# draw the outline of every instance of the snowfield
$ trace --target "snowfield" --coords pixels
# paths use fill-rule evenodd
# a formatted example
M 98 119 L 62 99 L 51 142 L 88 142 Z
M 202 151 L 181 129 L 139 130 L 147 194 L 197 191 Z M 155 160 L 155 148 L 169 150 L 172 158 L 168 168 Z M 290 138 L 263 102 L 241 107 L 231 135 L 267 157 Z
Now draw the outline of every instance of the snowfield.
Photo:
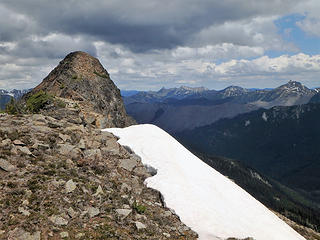
M 165 204 L 175 212 L 186 225 L 199 234 L 199 239 L 206 240 L 219 240 L 231 237 L 241 238 L 252 237 L 257 240 L 306 240 L 264 206 L 236 184 L 203 162 L 185 148 L 177 141 L 166 132 L 154 125 L 146 124 L 132 126 L 122 129 L 118 128 L 106 129 L 102 131 L 108 131 L 120 138 L 118 141 L 122 146 L 127 146 L 141 157 L 143 164 L 151 166 L 157 170 L 157 174 L 145 180 L 145 184 L 149 187 L 160 191 L 164 198 Z

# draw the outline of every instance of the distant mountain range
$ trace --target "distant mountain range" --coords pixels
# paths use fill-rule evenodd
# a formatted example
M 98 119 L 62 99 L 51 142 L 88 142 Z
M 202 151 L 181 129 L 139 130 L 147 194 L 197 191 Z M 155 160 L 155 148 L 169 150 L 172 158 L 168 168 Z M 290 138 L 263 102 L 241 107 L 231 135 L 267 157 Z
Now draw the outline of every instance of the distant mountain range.
M 125 97 L 124 99 L 126 105 L 127 104 L 138 102 L 143 103 L 148 103 L 163 102 L 170 98 L 175 99 L 183 99 L 192 96 L 196 95 L 200 95 L 206 92 L 211 91 L 203 87 L 195 88 L 183 86 L 179 87 L 181 88 L 173 88 L 167 89 L 163 87 L 158 91 L 149 91 L 145 92 L 145 91 L 138 92 L 135 94 L 130 96 L 129 97 L 127 93 L 133 92 L 131 91 L 123 91 L 124 94 L 121 95 Z
M 10 101 L 11 97 L 16 98 L 14 99 L 19 99 L 21 97 L 26 93 L 30 91 L 32 89 L 16 90 L 16 89 L 9 91 L 2 89 L 0 89 L 0 110 L 5 108 L 5 105 Z
M 139 123 L 152 123 L 172 133 L 207 125 L 224 118 L 232 118 L 239 114 L 253 111 L 262 108 L 270 108 L 274 106 L 289 106 L 308 103 L 312 97 L 318 93 L 318 89 L 310 89 L 298 82 L 290 81 L 288 83 L 274 89 L 253 90 L 235 86 L 231 86 L 219 91 L 213 90 L 209 90 L 203 87 L 197 88 L 184 87 L 168 89 L 163 88 L 156 92 L 152 91 L 144 92 L 140 92 L 131 96 L 124 97 L 124 101 L 127 112 L 130 115 Z

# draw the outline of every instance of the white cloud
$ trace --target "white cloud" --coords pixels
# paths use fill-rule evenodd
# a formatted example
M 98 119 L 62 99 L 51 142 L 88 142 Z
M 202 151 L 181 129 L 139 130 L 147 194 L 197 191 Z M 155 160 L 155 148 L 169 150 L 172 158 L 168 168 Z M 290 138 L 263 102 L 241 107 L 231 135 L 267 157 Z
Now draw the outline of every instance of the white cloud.
M 222 75 L 240 76 L 243 75 L 252 75 L 273 74 L 277 75 L 282 74 L 300 74 L 303 72 L 311 72 L 320 73 L 320 55 L 311 56 L 301 53 L 292 56 L 284 55 L 279 57 L 273 58 L 266 56 L 261 57 L 251 60 L 247 60 L 243 59 L 239 60 L 233 60 L 219 64 L 220 65 L 213 65 L 213 72 Z
M 172 56 L 177 59 L 184 59 L 197 58 L 208 59 L 214 61 L 223 59 L 236 58 L 246 58 L 259 56 L 264 54 L 264 48 L 260 47 L 238 46 L 231 43 L 221 43 L 223 44 L 212 45 L 208 45 L 201 47 L 178 47 L 172 51 Z
M 219 25 L 213 25 L 207 28 L 204 28 L 200 33 L 195 36 L 193 43 L 209 44 L 210 43 L 231 43 L 235 45 L 255 47 L 260 47 L 265 51 L 270 50 L 293 51 L 297 51 L 297 48 L 291 43 L 285 42 L 282 38 L 277 32 L 278 30 L 274 23 L 274 21 L 280 16 L 268 16 L 266 17 L 256 17 L 249 19 L 238 21 L 229 21 Z
M 2 64 L 0 66 L 0 88 L 9 89 L 18 88 L 16 89 L 26 88 L 30 88 L 34 87 L 49 73 L 58 62 L 59 61 L 55 62 L 47 59 L 43 59 L 41 64 L 39 65 L 40 59 L 33 59 L 29 58 L 24 60 L 25 61 L 19 60 L 16 61 L 12 60 L 12 63 Z M 6 58 L 3 55 L 2 58 Z M 10 56 L 7 58 L 11 58 Z
M 320 17 L 314 18 L 316 17 L 306 17 L 304 20 L 300 21 L 297 22 L 297 26 L 298 26 L 304 31 L 310 35 L 311 35 L 315 36 L 320 37 Z
M 184 84 L 196 86 L 202 85 L 211 88 L 221 88 L 232 84 L 250 87 L 275 87 L 291 79 L 300 81 L 311 86 L 315 86 L 315 80 L 320 72 L 320 55 L 316 55 L 312 56 L 301 53 L 290 56 L 284 55 L 273 58 L 264 55 L 263 49 L 258 47 L 236 46 L 232 44 L 212 45 L 200 48 L 184 47 L 177 47 L 176 49 L 135 54 L 125 48 L 108 44 L 100 44 L 97 48 L 99 58 L 107 69 L 112 69 L 112 78 L 120 88 L 129 89 L 158 89 L 162 86 L 172 87 Z M 119 54 L 117 58 L 112 57 L 115 48 Z M 130 59 L 130 66 L 129 67 L 126 59 Z M 221 62 L 221 58 L 226 60 Z
M 320 37 L 320 1 L 316 0 L 309 0 L 307 1 L 302 1 L 298 4 L 296 5 L 294 10 L 293 11 L 297 12 L 303 15 L 304 19 L 300 21 L 297 22 L 297 26 L 301 28 L 302 30 L 308 34 L 313 36 Z

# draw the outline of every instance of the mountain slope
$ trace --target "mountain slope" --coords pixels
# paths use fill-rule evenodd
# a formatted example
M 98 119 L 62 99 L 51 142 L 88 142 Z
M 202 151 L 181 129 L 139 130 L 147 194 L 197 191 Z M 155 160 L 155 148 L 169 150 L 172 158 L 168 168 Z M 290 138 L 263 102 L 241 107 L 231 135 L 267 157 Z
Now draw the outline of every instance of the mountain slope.
M 316 93 L 315 90 L 308 89 L 307 87 L 298 82 L 290 80 L 288 83 L 281 86 L 271 91 L 268 91 L 263 98 L 259 99 L 259 101 L 263 102 L 267 102 L 270 104 L 266 106 L 264 107 L 281 106 L 289 106 L 303 104 L 308 103 L 312 96 Z
M 229 103 L 213 104 L 206 99 L 200 103 L 201 100 L 193 100 L 176 101 L 171 103 L 133 103 L 126 107 L 127 113 L 135 119 L 139 123 L 152 123 L 162 128 L 167 131 L 172 133 L 188 129 L 192 129 L 198 126 L 207 125 L 222 118 L 229 117 L 233 117 L 241 113 L 249 112 L 258 108 L 251 105 L 245 104 Z
M 113 133 L 120 138 L 119 143 L 130 148 L 141 157 L 143 164 L 151 167 L 156 170 L 156 175 L 150 178 L 146 179 L 147 186 L 159 190 L 163 196 L 165 204 L 176 212 L 182 220 L 199 234 L 199 239 L 211 240 L 226 239 L 230 237 L 243 238 L 250 236 L 258 240 L 269 240 L 288 239 L 292 240 L 305 239 L 298 234 L 270 211 L 241 188 L 193 155 L 168 134 L 159 128 L 153 125 L 137 125 L 122 129 L 107 129 L 105 130 Z
M 309 103 L 320 103 L 320 92 L 319 92 L 313 96 L 310 100 Z
M 320 202 L 320 196 L 318 193 L 320 189 L 320 178 L 319 174 L 320 168 L 320 150 L 319 146 L 320 138 L 320 128 L 318 122 L 320 115 L 320 104 L 307 104 L 305 105 L 286 107 L 277 107 L 267 110 L 262 109 L 249 113 L 240 115 L 232 119 L 224 119 L 210 125 L 189 131 L 185 131 L 177 134 L 179 138 L 183 143 L 199 152 L 229 157 L 235 159 L 239 160 L 256 169 L 262 173 L 275 179 L 291 187 L 309 192 L 309 196 Z
M 100 116 L 87 116 L 87 118 L 96 118 L 95 122 L 100 128 L 115 126 L 123 127 L 135 123 L 131 118 L 127 116 L 119 90 L 110 78 L 108 73 L 97 59 L 84 52 L 74 52 L 67 55 L 59 64 L 43 81 L 28 94 L 24 98 L 26 99 L 30 96 L 42 91 L 46 93 L 51 94 L 56 97 L 71 99 L 75 101 L 89 111 L 97 113 Z
M 217 171 L 226 176 L 237 184 L 270 209 L 283 215 L 301 225 L 306 226 L 317 231 L 320 231 L 320 208 L 301 194 L 283 185 L 278 182 L 259 173 L 255 170 L 247 166 L 236 160 L 204 154 L 196 153 L 199 158 Z M 300 228 L 299 233 L 302 232 Z

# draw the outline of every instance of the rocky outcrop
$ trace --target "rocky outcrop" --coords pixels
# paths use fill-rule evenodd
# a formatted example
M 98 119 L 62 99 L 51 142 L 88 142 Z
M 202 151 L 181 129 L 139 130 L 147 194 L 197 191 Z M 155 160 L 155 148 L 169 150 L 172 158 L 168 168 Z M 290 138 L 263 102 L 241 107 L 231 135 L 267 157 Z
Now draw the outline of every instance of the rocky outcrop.
M 15 115 L 0 114 L 0 209 L 0 239 L 20 240 L 62 239 L 196 239 L 198 235 L 181 222 L 177 216 L 162 204 L 160 193 L 145 186 L 143 181 L 151 175 L 141 162 L 140 158 L 118 144 L 117 139 L 110 133 L 98 129 L 108 127 L 124 127 L 135 123 L 125 112 L 119 90 L 110 79 L 109 75 L 97 59 L 83 52 L 75 52 L 70 54 L 35 88 L 23 97 L 19 103 L 13 103 L 7 111 Z M 30 112 L 39 114 L 25 114 Z
M 159 192 L 148 188 L 142 183 L 150 175 L 137 156 L 129 152 L 117 143 L 117 138 L 110 133 L 100 131 L 89 124 L 83 125 L 81 118 L 76 116 L 77 110 L 68 106 L 55 117 L 39 114 L 14 116 L 5 114 L 0 115 L 0 209 L 0 239 L 98 239 L 196 239 L 197 235 L 181 222 L 178 217 L 167 208 L 163 206 Z M 63 111 L 67 116 L 62 115 Z
M 72 100 L 77 104 L 82 111 L 87 121 L 101 128 L 110 127 L 124 127 L 136 123 L 131 118 L 127 116 L 119 90 L 110 78 L 109 74 L 103 67 L 97 58 L 95 58 L 84 52 L 73 52 L 66 56 L 59 64 L 40 84 L 23 98 L 26 99 L 34 94 L 42 91 L 56 97 Z

